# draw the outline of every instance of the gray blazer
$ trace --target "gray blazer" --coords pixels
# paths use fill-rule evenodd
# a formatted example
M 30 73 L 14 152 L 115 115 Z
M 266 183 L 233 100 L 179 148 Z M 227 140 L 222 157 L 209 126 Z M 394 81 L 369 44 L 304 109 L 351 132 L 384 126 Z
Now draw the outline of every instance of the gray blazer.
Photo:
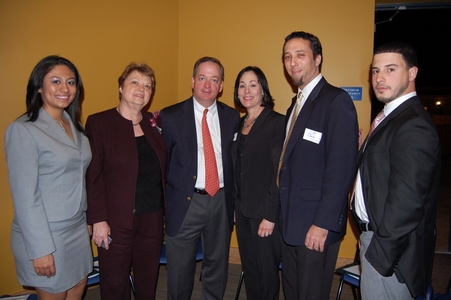
M 52 253 L 56 250 L 51 232 L 52 228 L 70 225 L 70 220 L 81 209 L 86 212 L 87 204 L 85 182 L 85 173 L 91 159 L 91 151 L 87 137 L 76 129 L 68 114 L 64 112 L 65 118 L 70 122 L 74 141 L 72 141 L 59 125 L 45 110 L 41 108 L 38 119 L 34 122 L 29 122 L 25 114 L 8 126 L 5 136 L 5 149 L 10 187 L 14 205 L 14 217 L 12 229 L 22 233 L 27 253 L 30 260 Z

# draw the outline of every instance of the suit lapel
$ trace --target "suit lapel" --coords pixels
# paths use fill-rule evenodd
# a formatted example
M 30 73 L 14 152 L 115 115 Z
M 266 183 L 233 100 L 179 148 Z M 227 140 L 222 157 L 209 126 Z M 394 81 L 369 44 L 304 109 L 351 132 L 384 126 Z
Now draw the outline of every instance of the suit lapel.
M 267 107 L 266 106 L 257 118 L 250 131 L 248 136 L 249 138 L 253 137 L 258 130 L 265 122 L 267 118 L 271 111 L 271 109 Z
M 415 97 L 410 98 L 404 102 L 396 108 L 386 117 L 382 120 L 369 137 L 367 136 L 363 143 L 358 155 L 358 164 L 360 164 L 362 157 L 367 145 L 371 142 L 372 138 L 377 135 L 377 133 L 385 127 L 390 121 L 398 116 L 409 107 L 415 104 L 416 102 L 421 103 L 418 97 L 414 96 Z
M 221 138 L 221 148 L 222 153 L 226 153 L 226 150 L 225 152 L 224 148 L 227 143 L 224 142 L 222 142 L 227 140 L 226 133 L 227 135 L 227 131 L 226 129 L 228 125 L 227 122 L 228 122 L 225 112 L 223 104 L 218 101 L 216 101 L 217 106 L 217 110 L 220 124 Z M 224 156 L 223 159 L 224 161 Z
M 315 87 L 310 94 L 306 100 L 297 118 L 290 138 L 287 145 L 284 156 L 284 161 L 288 157 L 298 140 L 302 138 L 306 127 L 306 124 L 312 111 L 314 106 L 314 102 L 317 98 L 321 90 L 326 83 L 325 79 L 323 77 Z M 290 114 L 294 105 L 292 105 L 289 110 Z M 296 101 L 296 97 L 294 97 L 293 100 Z M 289 116 L 288 111 L 286 116 Z
M 259 128 L 265 124 L 267 118 L 271 111 L 271 109 L 267 107 L 265 107 L 258 117 L 254 124 L 249 132 L 245 141 L 245 144 L 251 139 L 255 136 L 259 129 Z M 238 134 L 238 139 L 242 134 L 242 127 L 244 122 L 244 118 L 242 118 L 240 122 L 240 124 Z
M 69 115 L 64 111 L 63 114 L 66 119 L 70 124 L 74 141 L 73 141 L 55 120 L 42 108 L 41 108 L 39 112 L 39 117 L 35 123 L 37 127 L 39 127 L 56 138 L 61 142 L 72 148 L 79 149 L 81 138 L 81 133 L 75 128 Z
M 194 157 L 197 165 L 197 135 L 195 124 L 194 105 L 192 96 L 191 98 L 184 102 L 181 108 L 182 109 L 181 116 L 180 115 L 182 121 L 181 124 L 183 124 L 183 128 L 181 128 L 183 135 L 187 142 L 188 148 L 190 152 L 186 157 L 192 158 Z M 196 139 L 194 142 L 192 140 L 194 136 Z

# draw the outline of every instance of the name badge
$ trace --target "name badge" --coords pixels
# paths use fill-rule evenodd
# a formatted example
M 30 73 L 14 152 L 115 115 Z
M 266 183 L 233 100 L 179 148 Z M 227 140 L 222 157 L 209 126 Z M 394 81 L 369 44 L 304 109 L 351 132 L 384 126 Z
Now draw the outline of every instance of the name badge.
M 319 144 L 321 140 L 322 136 L 322 133 L 306 128 L 304 134 L 303 139 L 314 143 Z

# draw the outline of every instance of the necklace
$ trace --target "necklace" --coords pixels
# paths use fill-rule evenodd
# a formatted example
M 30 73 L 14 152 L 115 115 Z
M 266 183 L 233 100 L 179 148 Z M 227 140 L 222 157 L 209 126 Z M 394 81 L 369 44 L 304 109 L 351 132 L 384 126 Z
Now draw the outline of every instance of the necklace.
M 133 127 L 134 126 L 138 126 L 140 122 L 141 122 L 143 117 L 141 112 L 140 116 L 140 120 L 136 124 L 132 122 Z M 117 110 L 118 112 L 123 118 L 128 120 L 128 119 L 124 117 L 120 110 L 120 108 L 121 107 L 117 106 Z
M 248 128 L 253 125 L 258 117 L 258 116 L 252 120 L 249 124 L 245 125 L 246 121 L 248 120 L 248 116 L 247 115 L 244 121 L 243 128 Z
M 63 130 L 65 133 L 66 131 L 66 130 L 63 125 L 62 120 L 61 118 L 61 121 L 56 120 L 54 121 L 58 121 L 57 122 Z

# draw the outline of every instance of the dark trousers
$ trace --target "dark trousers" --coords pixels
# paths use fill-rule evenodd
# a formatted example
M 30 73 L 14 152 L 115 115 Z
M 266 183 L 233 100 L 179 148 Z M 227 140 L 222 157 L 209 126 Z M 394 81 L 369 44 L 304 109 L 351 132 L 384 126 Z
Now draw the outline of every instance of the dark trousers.
M 276 225 L 274 229 L 273 234 L 267 237 L 262 237 L 258 236 L 258 231 L 262 218 L 256 219 L 246 218 L 241 212 L 240 202 L 237 202 L 235 210 L 236 224 L 236 230 L 242 267 L 244 271 L 244 277 L 247 300 L 260 300 L 279 299 L 279 289 L 280 285 L 279 274 L 279 266 L 281 257 L 280 248 L 280 232 Z
M 175 236 L 166 236 L 168 282 L 167 287 L 168 291 L 167 300 L 190 300 L 194 283 L 194 278 L 196 263 L 196 255 L 198 247 L 199 239 L 202 238 L 203 253 L 202 270 L 202 299 L 207 300 L 218 299 L 222 299 L 224 294 L 227 282 L 228 264 L 230 241 L 231 234 L 228 223 L 226 210 L 224 189 L 220 189 L 214 197 L 194 193 L 187 213 L 179 231 Z
M 281 244 L 282 252 L 282 261 L 283 287 L 285 299 L 290 300 L 308 300 L 312 299 L 319 300 L 329 300 L 330 292 L 333 279 L 336 262 L 341 241 L 325 246 L 323 252 L 319 252 L 310 250 L 304 246 L 292 246 L 288 245 L 282 240 Z
M 134 216 L 134 226 L 133 230 L 124 229 L 119 227 L 110 226 L 112 242 L 108 251 L 98 247 L 100 272 L 101 279 L 100 283 L 101 299 L 108 300 L 127 300 L 131 299 L 131 294 L 129 278 L 130 271 L 132 268 L 136 291 L 135 300 L 144 300 L 155 299 L 155 294 L 159 268 L 159 261 L 161 250 L 163 235 L 163 226 L 162 209 L 160 211 L 148 214 Z

